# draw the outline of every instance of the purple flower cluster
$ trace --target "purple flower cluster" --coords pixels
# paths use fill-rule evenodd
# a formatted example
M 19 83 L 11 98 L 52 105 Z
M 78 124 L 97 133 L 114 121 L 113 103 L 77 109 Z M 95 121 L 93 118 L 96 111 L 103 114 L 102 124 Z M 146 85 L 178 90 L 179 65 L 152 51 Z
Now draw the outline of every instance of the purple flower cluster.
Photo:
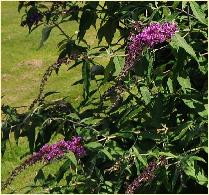
M 152 23 L 148 26 L 144 28 L 143 29 L 144 24 L 143 26 L 140 22 L 135 22 L 134 27 L 138 34 L 134 35 L 130 34 L 130 39 L 131 43 L 128 46 L 128 50 L 127 55 L 125 59 L 125 65 L 124 67 L 118 76 L 116 85 L 111 87 L 110 89 L 105 92 L 102 98 L 104 99 L 109 96 L 114 92 L 119 93 L 115 91 L 120 88 L 119 92 L 122 93 L 122 92 L 124 88 L 120 86 L 122 86 L 124 79 L 128 74 L 130 70 L 134 67 L 135 63 L 142 53 L 142 52 L 145 47 L 150 48 L 154 47 L 156 45 L 172 38 L 172 37 L 177 31 L 177 27 L 176 23 L 172 23 L 166 22 L 162 23 Z
M 128 187 L 125 193 L 128 194 L 133 194 L 137 188 L 139 188 L 142 184 L 146 182 L 150 182 L 155 176 L 155 171 L 161 166 L 165 165 L 167 163 L 166 159 L 162 156 L 163 157 L 160 157 L 158 164 L 156 161 L 152 161 L 149 163 L 147 168 L 132 182 Z
M 128 47 L 128 54 L 125 61 L 124 73 L 120 75 L 126 76 L 128 72 L 134 65 L 137 59 L 137 57 L 139 57 L 145 47 L 151 48 L 158 44 L 163 42 L 172 38 L 172 37 L 177 31 L 177 25 L 174 23 L 172 23 L 166 22 L 161 24 L 159 23 L 153 23 L 146 27 L 138 34 L 131 37 L 131 42 Z
M 85 155 L 86 153 L 85 149 L 84 148 L 81 144 L 81 137 L 73 137 L 70 141 L 66 141 L 62 140 L 55 144 L 49 145 L 47 144 L 42 147 L 39 152 L 35 153 L 32 157 L 34 159 L 42 159 L 46 162 L 50 162 L 51 160 L 56 159 L 63 156 L 66 152 L 71 151 L 78 157 L 81 157 Z
M 68 141 L 66 141 L 62 140 L 55 144 L 50 145 L 46 144 L 37 152 L 32 155 L 27 159 L 20 165 L 13 170 L 10 176 L 2 186 L 2 190 L 4 190 L 7 186 L 11 184 L 12 180 L 20 173 L 28 167 L 34 164 L 39 161 L 43 161 L 42 160 L 47 163 L 52 161 L 53 160 L 61 157 L 66 153 L 69 151 L 72 151 L 76 156 L 80 158 L 86 155 L 86 152 L 84 147 L 81 143 L 82 139 L 81 137 L 72 137 L 72 139 Z

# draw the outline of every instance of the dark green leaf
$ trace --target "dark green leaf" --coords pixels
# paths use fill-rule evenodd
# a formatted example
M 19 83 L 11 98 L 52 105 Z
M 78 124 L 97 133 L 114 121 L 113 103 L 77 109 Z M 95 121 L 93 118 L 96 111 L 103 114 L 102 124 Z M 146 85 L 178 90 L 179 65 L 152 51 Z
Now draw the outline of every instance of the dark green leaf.
M 137 159 L 145 166 L 147 166 L 147 162 L 146 159 L 141 156 L 136 147 L 133 147 L 133 152 Z
M 85 35 L 86 31 L 87 30 L 89 29 L 91 25 L 95 25 L 97 17 L 96 13 L 94 11 L 88 10 L 84 10 L 81 16 L 80 22 L 79 29 L 78 37 L 80 40 L 83 39 L 84 35 Z
M 47 40 L 50 34 L 53 27 L 54 26 L 47 26 L 43 28 L 42 32 L 42 36 L 39 46 L 39 48 L 41 48 L 46 40 Z
M 37 181 L 41 184 L 43 184 L 45 180 L 45 176 L 43 171 L 44 170 L 40 169 L 34 179 L 34 182 L 37 183 Z
M 60 182 L 60 181 L 63 177 L 66 171 L 68 171 L 71 165 L 71 160 L 69 159 L 67 160 L 63 163 L 59 169 L 56 174 L 56 181 L 59 182 Z
M 116 31 L 116 29 L 118 25 L 118 21 L 114 19 L 110 19 L 98 30 L 98 34 L 97 35 L 99 40 L 99 44 L 101 42 L 103 37 L 105 37 L 106 41 L 110 46 L 111 43 L 113 38 Z

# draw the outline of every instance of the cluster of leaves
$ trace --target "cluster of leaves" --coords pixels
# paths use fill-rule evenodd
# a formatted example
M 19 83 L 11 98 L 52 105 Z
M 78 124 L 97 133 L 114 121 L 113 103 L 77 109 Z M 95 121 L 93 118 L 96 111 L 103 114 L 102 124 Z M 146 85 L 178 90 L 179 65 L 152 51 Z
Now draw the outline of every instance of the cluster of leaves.
M 16 141 L 22 136 L 28 136 L 30 152 L 36 151 L 42 146 L 50 141 L 58 134 L 64 135 L 65 140 L 76 134 L 83 137 L 87 151 L 87 155 L 78 161 L 71 157 L 66 160 L 57 173 L 44 174 L 44 169 L 40 169 L 34 181 L 34 186 L 38 184 L 42 186 L 44 192 L 55 193 L 124 193 L 128 186 L 146 167 L 149 161 L 162 156 L 166 157 L 168 164 L 157 171 L 154 180 L 140 187 L 137 192 L 142 193 L 207 193 L 207 156 L 208 150 L 207 119 L 208 115 L 207 92 L 208 75 L 207 64 L 207 2 L 116 2 L 20 2 L 19 9 L 25 9 L 25 14 L 22 19 L 22 25 L 27 26 L 30 32 L 43 25 L 42 37 L 40 47 L 47 40 L 53 28 L 58 28 L 63 36 L 63 40 L 58 45 L 60 53 L 58 60 L 66 57 L 71 60 L 69 71 L 76 66 L 82 66 L 82 79 L 74 84 L 83 84 L 83 100 L 77 108 L 64 100 L 49 103 L 41 102 L 34 109 L 20 115 L 15 109 L 8 106 L 2 106 L 2 110 L 5 116 L 2 127 L 2 154 L 4 153 L 9 136 L 13 131 Z M 116 78 L 124 67 L 125 52 L 130 32 L 134 32 L 133 23 L 140 20 L 142 27 L 152 22 L 175 21 L 178 25 L 179 31 L 169 43 L 164 43 L 152 49 L 145 49 L 142 56 L 135 65 L 135 69 L 131 71 L 124 81 L 125 89 L 122 93 L 122 98 L 119 104 L 112 109 L 111 106 L 116 98 L 114 93 L 107 101 L 101 98 L 102 94 L 110 85 L 114 85 Z M 70 24 L 72 22 L 79 22 L 78 34 L 69 35 L 61 29 L 60 23 Z M 98 47 L 93 47 L 88 43 L 89 39 L 85 35 L 92 25 L 97 31 Z M 110 60 L 106 65 L 97 63 L 95 59 L 105 55 Z M 119 37 L 115 38 L 117 33 Z

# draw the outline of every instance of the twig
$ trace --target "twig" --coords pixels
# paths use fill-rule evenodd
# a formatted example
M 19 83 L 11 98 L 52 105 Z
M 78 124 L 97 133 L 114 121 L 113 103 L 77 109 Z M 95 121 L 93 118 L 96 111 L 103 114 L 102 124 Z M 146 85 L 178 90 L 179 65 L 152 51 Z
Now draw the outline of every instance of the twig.
M 71 39 L 70 38 L 62 29 L 59 25 L 54 22 L 53 23 L 62 33 L 67 39 Z

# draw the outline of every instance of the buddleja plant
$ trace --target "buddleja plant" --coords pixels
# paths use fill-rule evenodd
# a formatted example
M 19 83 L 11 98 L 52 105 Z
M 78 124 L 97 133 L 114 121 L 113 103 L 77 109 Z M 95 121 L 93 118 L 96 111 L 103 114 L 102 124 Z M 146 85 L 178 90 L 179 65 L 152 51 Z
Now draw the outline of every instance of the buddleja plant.
M 20 114 L 13 108 L 5 105 L 1 106 L 6 119 L 3 123 L 2 130 L 2 155 L 6 149 L 6 144 L 10 134 L 14 133 L 16 141 L 23 136 L 27 136 L 31 155 L 18 167 L 14 170 L 7 180 L 3 182 L 3 190 L 7 188 L 11 183 L 25 168 L 39 162 L 47 164 L 56 163 L 61 158 L 65 160 L 57 172 L 52 172 L 47 175 L 42 167 L 34 179 L 34 188 L 38 180 L 44 193 L 195 193 L 207 193 L 207 154 L 208 150 L 207 119 L 207 54 L 207 2 L 90 2 L 64 2 L 20 2 L 18 9 L 24 9 L 25 13 L 22 18 L 21 25 L 28 28 L 30 33 L 42 27 L 41 48 L 55 28 L 59 29 L 63 38 L 58 45 L 60 53 L 55 63 L 49 66 L 41 81 L 39 93 L 26 113 Z M 69 66 L 69 71 L 76 66 L 82 66 L 82 79 L 74 84 L 83 84 L 83 99 L 77 107 L 64 99 L 48 103 L 45 98 L 52 93 L 45 92 L 44 88 L 53 71 L 58 74 L 59 69 L 62 64 Z M 97 32 L 98 47 L 92 46 L 85 33 L 93 26 Z M 70 25 L 71 22 L 77 22 L 79 26 L 77 35 L 71 32 L 66 32 L 61 28 L 60 24 Z M 48 144 L 54 135 L 61 135 L 65 139 L 51 145 Z M 105 55 L 108 60 L 107 64 L 99 64 L 97 58 Z

